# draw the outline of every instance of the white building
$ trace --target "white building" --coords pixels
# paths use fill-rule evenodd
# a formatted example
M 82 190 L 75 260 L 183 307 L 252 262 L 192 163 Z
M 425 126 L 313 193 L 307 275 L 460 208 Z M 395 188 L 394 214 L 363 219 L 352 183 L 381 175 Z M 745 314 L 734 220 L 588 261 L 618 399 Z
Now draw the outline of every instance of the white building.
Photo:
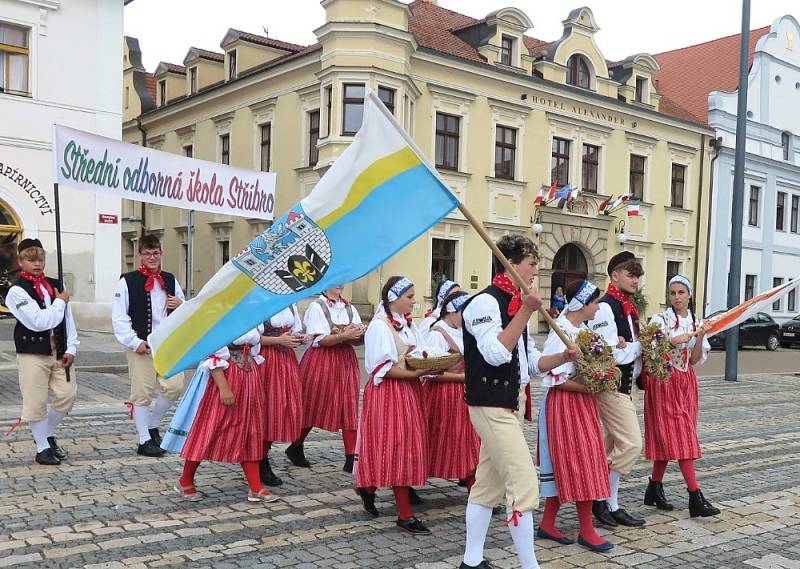
M 748 80 L 746 157 L 744 187 L 743 247 L 741 269 L 741 295 L 744 300 L 800 275 L 800 111 L 800 26 L 794 16 L 787 15 L 776 19 L 771 26 L 752 30 L 750 34 L 751 65 Z M 712 192 L 709 216 L 706 306 L 703 311 L 708 314 L 727 307 L 727 284 L 729 271 L 732 200 L 738 93 L 738 63 L 740 36 L 734 35 L 655 56 L 662 68 L 658 78 L 661 92 L 697 114 L 696 118 L 706 120 L 715 133 L 714 152 L 712 156 Z M 771 307 L 771 315 L 779 322 L 792 318 L 800 312 L 800 296 L 797 289 Z
M 56 123 L 117 139 L 121 136 L 122 48 L 123 26 L 123 0 L 0 0 L 0 164 L 0 242 L 17 241 L 23 237 L 39 237 L 48 252 L 48 275 L 56 276 L 54 192 L 53 188 L 52 125 Z M 60 194 L 64 279 L 73 299 L 73 309 L 80 328 L 87 329 L 110 329 L 110 303 L 119 274 L 120 238 L 120 200 L 62 187 Z

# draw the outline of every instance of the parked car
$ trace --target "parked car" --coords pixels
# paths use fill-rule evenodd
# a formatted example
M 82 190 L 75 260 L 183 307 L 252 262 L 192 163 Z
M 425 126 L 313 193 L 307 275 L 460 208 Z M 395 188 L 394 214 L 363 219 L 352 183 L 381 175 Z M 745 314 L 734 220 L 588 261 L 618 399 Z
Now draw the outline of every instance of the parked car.
M 786 348 L 791 347 L 792 344 L 800 344 L 800 314 L 792 319 L 785 322 L 781 325 L 779 333 L 780 337 L 780 345 Z
M 765 346 L 768 350 L 772 351 L 776 350 L 781 343 L 780 327 L 767 313 L 759 312 L 739 325 L 739 348 L 747 346 Z M 710 338 L 709 343 L 712 348 L 724 348 L 727 331 L 724 331 Z M 800 342 L 800 322 L 798 322 L 798 342 Z M 722 313 L 724 311 L 719 311 L 710 315 L 709 318 Z

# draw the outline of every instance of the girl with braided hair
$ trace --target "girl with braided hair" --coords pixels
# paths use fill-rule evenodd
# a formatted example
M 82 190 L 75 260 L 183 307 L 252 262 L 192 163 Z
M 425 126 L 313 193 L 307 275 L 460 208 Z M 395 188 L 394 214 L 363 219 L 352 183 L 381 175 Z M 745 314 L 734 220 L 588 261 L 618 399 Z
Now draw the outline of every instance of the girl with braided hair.
M 371 321 L 365 335 L 365 366 L 370 378 L 364 390 L 363 404 L 358 432 L 357 457 L 355 468 L 356 486 L 365 510 L 373 516 L 379 516 L 374 504 L 376 488 L 389 487 L 393 489 L 398 513 L 397 526 L 407 532 L 417 535 L 430 534 L 430 530 L 414 515 L 411 507 L 410 486 L 426 484 L 428 470 L 427 459 L 427 435 L 421 400 L 420 378 L 431 373 L 423 370 L 415 371 L 407 369 L 404 356 L 419 343 L 418 331 L 409 316 L 415 300 L 414 284 L 406 277 L 395 276 L 388 279 L 381 292 L 381 308 Z
M 461 485 L 471 488 L 478 462 L 480 447 L 480 440 L 470 420 L 468 407 L 464 401 L 464 370 L 463 351 L 462 310 L 469 297 L 468 293 L 459 291 L 452 293 L 442 300 L 440 314 L 431 327 L 427 337 L 426 345 L 437 348 L 442 351 L 461 354 L 462 358 L 455 366 L 435 377 L 425 381 L 423 385 L 423 403 L 429 440 L 428 450 L 429 476 L 435 478 L 458 480 Z
M 673 347 L 671 378 L 666 382 L 650 377 L 645 378 L 645 400 L 644 411 L 645 433 L 645 457 L 653 462 L 652 474 L 644 498 L 644 505 L 654 505 L 659 509 L 668 511 L 674 508 L 666 499 L 663 488 L 663 478 L 669 460 L 677 460 L 686 483 L 689 496 L 690 517 L 718 515 L 720 511 L 704 498 L 696 479 L 694 461 L 702 456 L 697 434 L 698 412 L 698 382 L 694 367 L 704 362 L 710 350 L 701 322 L 695 315 L 692 298 L 693 289 L 689 279 L 681 275 L 675 275 L 668 284 L 670 306 L 664 312 L 653 316 L 650 323 L 657 323 L 668 336 Z

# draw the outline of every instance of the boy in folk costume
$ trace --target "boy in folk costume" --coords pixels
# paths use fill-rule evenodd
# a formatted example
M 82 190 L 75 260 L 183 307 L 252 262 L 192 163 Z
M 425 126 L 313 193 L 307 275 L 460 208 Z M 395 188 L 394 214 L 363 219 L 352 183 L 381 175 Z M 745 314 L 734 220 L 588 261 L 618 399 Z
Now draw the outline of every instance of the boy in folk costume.
M 112 327 L 117 340 L 127 348 L 126 352 L 131 386 L 130 403 L 139 441 L 137 454 L 150 457 L 161 457 L 165 452 L 160 448 L 161 438 L 158 427 L 164 415 L 180 397 L 185 386 L 183 373 L 166 380 L 157 374 L 153 366 L 153 360 L 147 338 L 171 312 L 185 300 L 183 291 L 173 274 L 161 270 L 162 256 L 160 241 L 156 236 L 146 235 L 140 240 L 139 249 L 141 264 L 138 270 L 123 274 L 118 283 L 112 306 Z M 151 408 L 157 387 L 160 392 Z
M 590 330 L 601 335 L 607 344 L 614 346 L 614 356 L 621 373 L 621 381 L 617 392 L 605 392 L 597 395 L 601 420 L 606 434 L 605 442 L 609 468 L 610 496 L 607 500 L 594 501 L 593 512 L 598 521 L 608 526 L 622 525 L 635 527 L 644 525 L 645 520 L 633 516 L 618 505 L 619 480 L 631 470 L 642 450 L 642 439 L 631 391 L 642 370 L 641 347 L 638 341 L 639 329 L 639 313 L 630 296 L 638 290 L 639 280 L 644 272 L 641 265 L 631 252 L 624 251 L 612 257 L 608 264 L 607 271 L 611 281 L 606 293 L 599 301 L 600 307 L 595 317 L 587 324 Z
M 75 399 L 77 386 L 75 378 L 67 375 L 75 357 L 78 341 L 76 329 L 69 303 L 69 295 L 59 281 L 44 276 L 45 252 L 39 239 L 24 239 L 18 246 L 18 260 L 21 270 L 20 279 L 10 288 L 6 297 L 6 305 L 17 320 L 14 332 L 14 339 L 18 362 L 19 382 L 22 398 L 22 412 L 20 420 L 28 422 L 37 447 L 36 462 L 43 465 L 58 465 L 68 454 L 58 445 L 54 436 L 55 429 L 63 418 L 72 408 Z M 48 391 L 53 393 L 51 408 L 47 409 Z
M 491 285 L 470 299 L 463 310 L 463 328 L 465 365 L 465 399 L 469 407 L 470 419 L 481 440 L 481 444 L 475 482 L 472 486 L 466 511 L 466 547 L 461 569 L 486 569 L 491 567 L 483 558 L 484 543 L 492 517 L 492 508 L 506 496 L 509 527 L 522 569 L 539 568 L 534 551 L 534 531 L 532 510 L 537 507 L 539 494 L 537 477 L 529 449 L 522 430 L 522 414 L 520 408 L 524 406 L 524 391 L 531 375 L 539 375 L 576 357 L 580 353 L 576 345 L 561 353 L 542 357 L 527 332 L 528 321 L 541 304 L 539 293 L 533 288 L 523 296 L 498 260 L 493 259 L 496 275 Z M 538 252 L 531 240 L 516 234 L 500 238 L 497 245 L 525 282 L 530 284 L 538 273 Z

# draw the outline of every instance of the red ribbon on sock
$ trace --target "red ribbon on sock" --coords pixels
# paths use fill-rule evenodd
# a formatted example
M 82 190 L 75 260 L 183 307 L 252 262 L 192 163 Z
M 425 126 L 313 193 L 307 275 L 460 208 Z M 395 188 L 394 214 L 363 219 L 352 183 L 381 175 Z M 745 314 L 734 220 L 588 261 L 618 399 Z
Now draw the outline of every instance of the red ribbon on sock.
M 134 406 L 134 404 L 130 401 L 126 401 L 125 400 L 124 405 L 129 408 L 129 420 L 133 420 Z
M 519 523 L 519 519 L 523 516 L 523 513 L 513 509 L 511 518 L 507 521 L 505 525 L 509 527 L 513 523 L 514 527 L 518 527 Z
M 5 435 L 6 437 L 10 436 L 12 432 L 18 428 L 21 424 L 21 417 L 6 431 Z

